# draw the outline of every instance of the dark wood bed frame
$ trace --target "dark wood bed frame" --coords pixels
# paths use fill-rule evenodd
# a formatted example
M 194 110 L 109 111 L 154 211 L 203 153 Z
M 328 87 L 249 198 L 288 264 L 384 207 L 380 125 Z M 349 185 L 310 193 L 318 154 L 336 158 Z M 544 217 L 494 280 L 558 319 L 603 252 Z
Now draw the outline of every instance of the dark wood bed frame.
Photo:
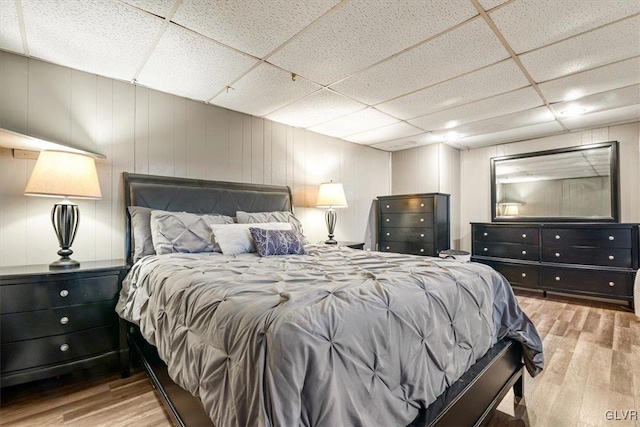
M 125 221 L 126 225 L 125 244 L 127 263 L 132 266 L 133 236 L 130 219 L 126 206 L 141 206 L 170 211 L 185 211 L 199 213 L 216 213 L 234 216 L 236 210 L 251 212 L 284 210 L 293 212 L 291 191 L 288 187 L 189 179 L 124 173 Z M 513 386 L 517 403 L 524 395 L 524 382 L 521 344 L 504 338 L 493 347 L 426 409 L 421 410 L 410 426 L 481 426 Z M 139 358 L 155 387 L 175 425 L 183 427 L 208 426 L 213 425 L 199 400 L 173 382 L 168 374 L 166 364 L 160 359 L 154 346 L 145 341 L 136 325 L 127 324 L 127 336 L 130 347 Z

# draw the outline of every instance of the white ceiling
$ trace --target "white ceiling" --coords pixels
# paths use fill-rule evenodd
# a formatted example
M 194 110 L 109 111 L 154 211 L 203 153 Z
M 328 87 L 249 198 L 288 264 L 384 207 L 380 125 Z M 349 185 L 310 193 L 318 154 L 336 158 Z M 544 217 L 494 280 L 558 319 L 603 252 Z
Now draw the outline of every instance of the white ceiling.
M 142 85 L 377 148 L 392 151 L 443 141 L 460 148 L 509 142 L 597 126 L 640 120 L 640 0 L 297 0 L 35 0 L 0 0 L 0 48 L 70 67 Z M 570 118 L 565 112 L 571 108 L 583 114 Z

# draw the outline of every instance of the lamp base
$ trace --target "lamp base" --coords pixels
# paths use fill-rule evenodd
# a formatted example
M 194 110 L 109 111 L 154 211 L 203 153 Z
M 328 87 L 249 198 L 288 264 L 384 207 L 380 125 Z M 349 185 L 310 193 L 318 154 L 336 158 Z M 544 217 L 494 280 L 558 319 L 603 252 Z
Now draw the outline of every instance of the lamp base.
M 327 240 L 323 243 L 328 244 L 334 245 L 338 244 L 338 242 L 332 238 L 331 238 Z
M 81 264 L 77 261 L 67 257 L 61 257 L 60 259 L 49 264 L 49 269 L 54 270 L 67 269 L 78 268 Z
M 62 202 L 55 204 L 51 212 L 52 223 L 61 249 L 56 253 L 62 258 L 51 263 L 48 267 L 53 270 L 60 269 L 67 269 L 76 268 L 80 266 L 79 262 L 70 258 L 73 252 L 70 248 L 74 240 L 77 230 L 80 216 L 78 206 L 70 201 L 66 197 Z

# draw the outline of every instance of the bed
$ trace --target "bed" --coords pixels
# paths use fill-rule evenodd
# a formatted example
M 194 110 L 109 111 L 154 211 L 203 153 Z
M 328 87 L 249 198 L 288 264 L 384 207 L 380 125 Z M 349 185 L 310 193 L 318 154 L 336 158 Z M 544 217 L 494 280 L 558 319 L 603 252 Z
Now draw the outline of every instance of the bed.
M 130 215 L 126 215 L 126 256 L 133 267 L 124 282 L 118 312 L 128 322 L 128 343 L 140 357 L 176 425 L 192 426 L 209 425 L 480 425 L 513 386 L 517 399 L 523 396 L 523 369 L 536 376 L 543 368 L 542 343 L 531 322 L 518 307 L 507 281 L 484 265 L 397 254 L 377 253 L 318 245 L 306 245 L 307 255 L 262 258 L 255 254 L 225 255 L 217 253 L 152 255 L 133 263 L 132 250 L 135 244 Z M 289 187 L 220 182 L 124 173 L 125 205 L 172 211 L 235 216 L 236 211 L 257 212 L 294 211 Z

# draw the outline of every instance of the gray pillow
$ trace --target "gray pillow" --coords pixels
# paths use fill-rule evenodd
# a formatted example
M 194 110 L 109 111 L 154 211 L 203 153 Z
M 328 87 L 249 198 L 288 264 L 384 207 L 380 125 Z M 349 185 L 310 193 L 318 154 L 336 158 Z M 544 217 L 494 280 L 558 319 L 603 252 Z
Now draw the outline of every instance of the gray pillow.
M 278 222 L 290 223 L 295 231 L 299 233 L 303 237 L 303 241 L 307 244 L 307 240 L 304 236 L 301 222 L 290 212 L 286 211 L 260 212 L 255 212 L 249 213 L 242 211 L 237 211 L 236 216 L 237 222 L 240 224 L 267 223 Z
M 212 238 L 212 232 L 209 224 L 234 224 L 234 218 L 227 216 L 210 214 L 195 214 L 184 212 L 168 212 L 153 210 L 151 214 L 151 233 L 154 247 L 157 254 L 212 252 L 216 251 Z
M 133 263 L 145 256 L 155 254 L 150 225 L 151 208 L 135 206 L 129 206 L 128 210 L 131 220 L 131 227 L 133 234 L 134 247 L 132 248 L 133 252 Z

